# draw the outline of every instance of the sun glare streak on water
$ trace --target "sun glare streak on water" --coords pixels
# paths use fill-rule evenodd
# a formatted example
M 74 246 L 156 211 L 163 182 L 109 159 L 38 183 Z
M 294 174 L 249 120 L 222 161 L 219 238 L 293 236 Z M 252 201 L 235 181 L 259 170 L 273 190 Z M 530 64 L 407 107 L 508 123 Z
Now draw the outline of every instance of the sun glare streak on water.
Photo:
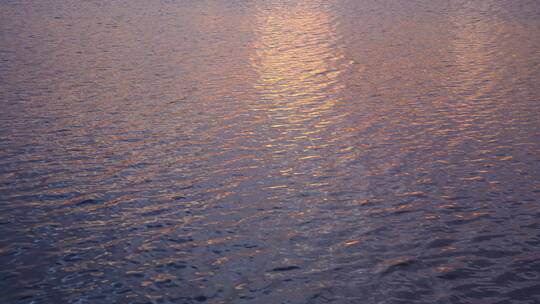
M 339 81 L 340 76 L 348 67 L 341 49 L 335 27 L 335 23 L 324 5 L 311 3 L 300 3 L 292 6 L 267 7 L 259 8 L 256 14 L 256 38 L 253 46 L 254 54 L 251 60 L 254 69 L 259 76 L 254 85 L 256 102 L 249 105 L 251 115 L 262 118 L 264 131 L 258 130 L 260 143 L 270 148 L 273 161 L 280 166 L 280 175 L 310 174 L 309 170 L 297 167 L 301 164 L 312 162 L 315 170 L 321 168 L 322 151 L 327 150 L 331 143 L 326 135 L 330 126 L 337 125 L 344 115 L 335 111 L 333 106 L 340 101 L 340 92 L 343 88 Z M 304 184 L 303 188 L 308 189 L 310 184 Z M 288 188 L 286 183 L 283 188 Z

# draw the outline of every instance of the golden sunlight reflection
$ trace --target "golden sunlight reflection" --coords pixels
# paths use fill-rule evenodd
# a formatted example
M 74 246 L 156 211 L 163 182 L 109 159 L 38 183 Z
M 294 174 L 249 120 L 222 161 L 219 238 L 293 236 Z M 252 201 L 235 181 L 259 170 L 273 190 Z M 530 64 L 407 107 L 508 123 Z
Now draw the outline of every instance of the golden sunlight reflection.
M 493 88 L 493 79 L 498 79 L 497 71 L 492 67 L 496 64 L 493 63 L 495 52 L 492 46 L 497 43 L 497 39 L 507 25 L 506 23 L 496 22 L 498 17 L 494 16 L 490 18 L 479 18 L 477 15 L 479 9 L 472 5 L 462 8 L 469 13 L 461 13 L 457 14 L 452 18 L 458 30 L 455 33 L 456 38 L 453 45 L 458 72 L 459 86 L 455 89 L 457 96 L 462 96 L 469 101 L 486 100 Z
M 254 47 L 255 52 L 251 62 L 259 78 L 254 86 L 258 94 L 259 99 L 254 110 L 264 112 L 272 127 L 288 133 L 294 141 L 298 141 L 317 138 L 319 132 L 339 118 L 328 116 L 339 98 L 338 96 L 342 86 L 339 81 L 340 75 L 348 65 L 340 48 L 338 35 L 335 28 L 337 22 L 329 13 L 328 7 L 306 2 L 301 2 L 294 6 L 273 7 L 270 11 L 261 7 L 256 14 L 256 31 L 257 37 Z

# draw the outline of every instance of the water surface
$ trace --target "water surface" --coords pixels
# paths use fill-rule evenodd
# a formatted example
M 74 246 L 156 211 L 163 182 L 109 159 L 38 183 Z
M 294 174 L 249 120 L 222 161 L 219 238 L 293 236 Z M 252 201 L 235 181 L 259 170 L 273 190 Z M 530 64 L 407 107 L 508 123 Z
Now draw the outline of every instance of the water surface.
M 0 4 L 0 303 L 540 303 L 540 2 L 530 0 L 414 0 L 410 1 L 372 0 L 222 0 L 6 1 Z

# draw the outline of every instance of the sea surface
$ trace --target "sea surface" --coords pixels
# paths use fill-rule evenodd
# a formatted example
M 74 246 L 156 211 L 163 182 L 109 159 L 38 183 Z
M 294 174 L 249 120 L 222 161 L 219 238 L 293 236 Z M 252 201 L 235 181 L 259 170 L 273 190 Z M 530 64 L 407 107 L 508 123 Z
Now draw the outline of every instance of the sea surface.
M 370 303 L 540 303 L 540 2 L 535 0 L 237 0 L 1 0 L 0 5 L 0 303 L 260 303 L 265 304 Z

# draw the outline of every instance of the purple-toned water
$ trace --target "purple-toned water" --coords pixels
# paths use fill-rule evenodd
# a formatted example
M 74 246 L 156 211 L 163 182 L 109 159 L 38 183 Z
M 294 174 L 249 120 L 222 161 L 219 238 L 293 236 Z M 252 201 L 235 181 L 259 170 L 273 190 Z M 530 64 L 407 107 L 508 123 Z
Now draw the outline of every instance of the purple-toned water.
M 310 0 L 85 0 L 2 0 L 0 8 L 0 303 L 500 303 L 540 303 L 540 2 L 529 0 Z

